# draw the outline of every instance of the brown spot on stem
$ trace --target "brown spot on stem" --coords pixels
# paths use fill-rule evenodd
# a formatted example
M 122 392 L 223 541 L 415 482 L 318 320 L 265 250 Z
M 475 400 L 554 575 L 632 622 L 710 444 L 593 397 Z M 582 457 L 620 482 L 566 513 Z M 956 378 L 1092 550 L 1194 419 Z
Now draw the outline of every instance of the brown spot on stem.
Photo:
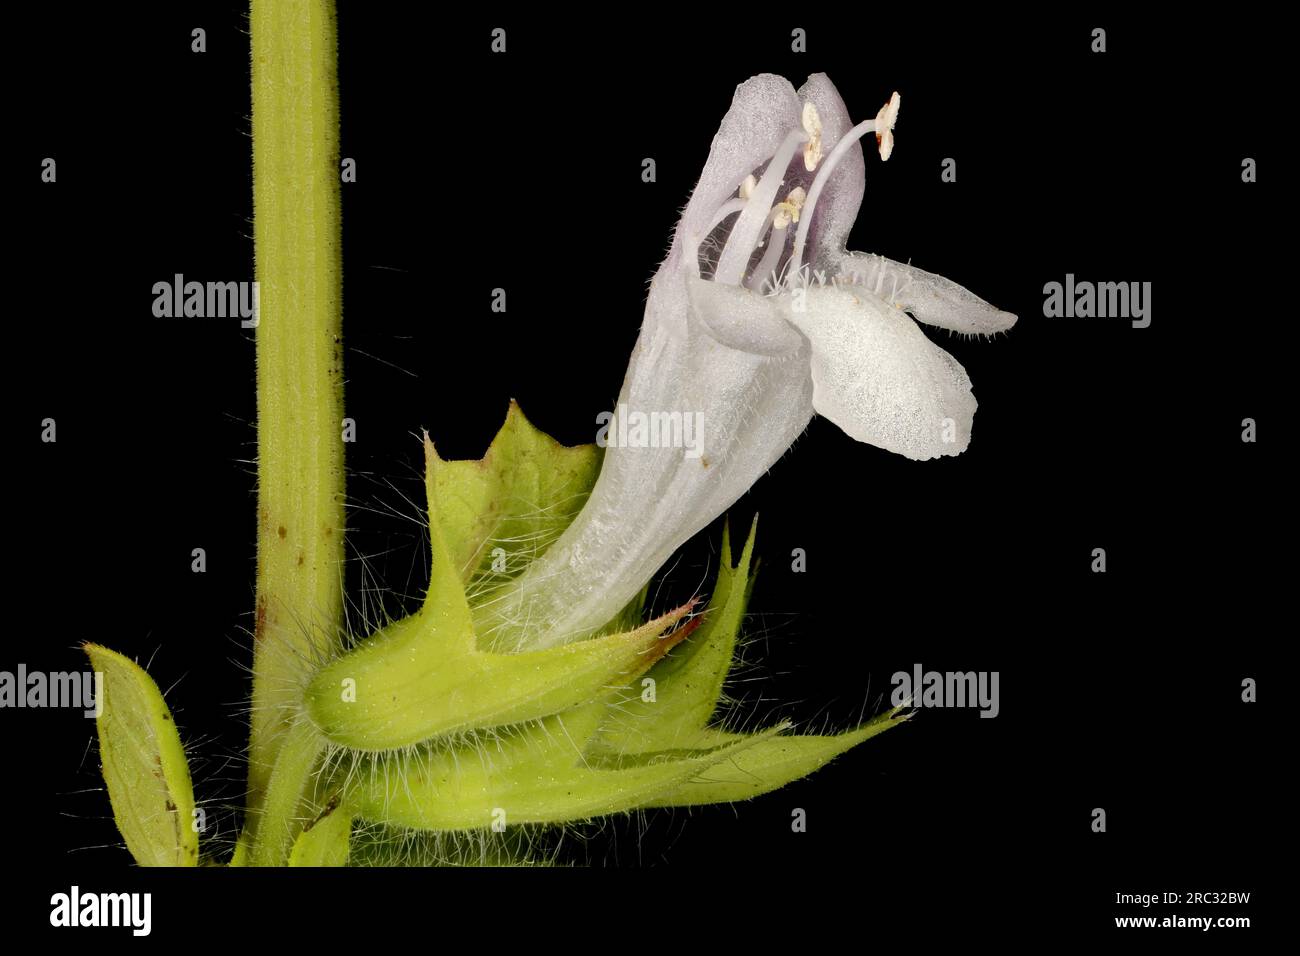
M 278 529 L 278 535 L 282 540 L 286 538 L 287 534 L 287 530 L 282 524 Z
M 321 813 L 316 817 L 305 825 L 303 832 L 308 832 L 337 809 L 339 805 L 339 799 L 338 795 L 333 795 Z

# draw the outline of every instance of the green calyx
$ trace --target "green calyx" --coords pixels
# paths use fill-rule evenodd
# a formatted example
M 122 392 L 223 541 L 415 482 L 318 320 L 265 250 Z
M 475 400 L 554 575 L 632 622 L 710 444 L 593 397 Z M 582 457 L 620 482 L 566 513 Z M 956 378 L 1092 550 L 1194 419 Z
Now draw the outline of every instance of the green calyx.
M 589 467 L 573 467 L 589 450 L 563 448 L 536 431 L 513 404 L 505 425 L 482 462 L 443 462 L 426 443 L 433 582 L 423 608 L 322 669 L 308 691 L 308 710 L 330 740 L 353 751 L 336 772 L 338 779 L 354 781 L 349 795 L 360 818 L 417 830 L 450 831 L 520 824 L 558 824 L 646 807 L 698 805 L 752 798 L 806 775 L 861 742 L 907 718 L 893 710 L 844 735 L 789 736 L 785 723 L 753 734 L 730 733 L 713 726 L 752 587 L 755 524 L 735 564 L 725 529 L 717 583 L 707 608 L 688 625 L 667 630 L 688 612 L 685 607 L 632 630 L 620 630 L 628 621 L 611 622 L 612 634 L 541 651 L 502 655 L 478 650 L 464 584 L 477 581 L 492 544 L 530 533 L 553 541 L 568 523 L 554 518 L 566 503 L 584 500 L 597 474 Z M 376 699 L 370 708 L 341 702 L 336 691 L 345 674 L 363 675 Z M 445 499 L 461 503 L 449 520 L 439 505 Z M 544 515 L 548 526 L 527 528 L 521 522 Z M 482 716 L 476 726 L 466 717 L 471 709 Z M 517 493 L 523 471 L 528 495 Z M 434 687 L 456 689 L 439 696 Z
M 690 612 L 689 604 L 631 630 L 533 652 L 506 654 L 479 649 L 463 578 L 490 541 L 530 539 L 539 554 L 548 535 L 558 535 L 577 512 L 571 503 L 584 501 L 595 478 L 593 449 L 566 449 L 534 429 L 513 404 L 505 425 L 482 462 L 443 462 L 425 437 L 426 475 L 432 576 L 423 606 L 414 614 L 390 625 L 315 674 L 305 695 L 306 712 L 332 744 L 363 751 L 393 750 L 453 734 L 535 720 L 585 704 L 649 668 L 689 632 L 687 627 L 674 628 Z M 459 504 L 444 523 L 441 501 L 444 497 Z
M 425 441 L 431 563 L 430 584 L 421 608 L 344 651 L 312 674 L 267 789 L 266 807 L 276 826 L 263 822 L 254 840 L 241 840 L 235 864 L 312 866 L 420 861 L 412 834 L 492 835 L 520 826 L 561 825 L 643 808 L 701 805 L 750 799 L 814 772 L 834 757 L 908 718 L 895 708 L 842 735 L 796 736 L 785 722 L 754 733 L 734 733 L 717 726 L 718 712 L 754 581 L 756 521 L 737 557 L 724 527 L 718 576 L 707 607 L 699 611 L 693 602 L 644 623 L 641 601 L 634 602 L 597 637 L 544 650 L 507 654 L 481 649 L 474 630 L 474 609 L 493 589 L 481 583 L 508 573 L 492 566 L 498 543 L 527 540 L 536 557 L 571 523 L 599 473 L 595 447 L 565 448 L 535 429 L 513 403 L 505 424 L 482 461 L 443 461 Z M 142 670 L 111 652 L 90 648 L 96 667 L 107 672 L 107 703 L 99 722 L 106 773 L 119 825 L 138 861 L 181 862 L 197 859 L 197 839 L 175 824 L 193 805 L 183 751 L 157 689 Z M 150 809 L 146 812 L 130 782 L 149 778 Z M 491 862 L 521 859 L 498 840 Z M 156 753 L 163 776 L 147 772 Z

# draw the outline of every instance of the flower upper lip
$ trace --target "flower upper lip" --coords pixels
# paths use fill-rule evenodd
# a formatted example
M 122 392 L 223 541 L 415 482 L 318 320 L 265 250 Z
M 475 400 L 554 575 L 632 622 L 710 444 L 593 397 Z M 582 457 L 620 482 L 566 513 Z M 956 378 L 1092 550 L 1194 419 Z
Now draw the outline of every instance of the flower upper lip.
M 811 207 L 798 232 L 815 245 L 842 246 L 855 219 L 865 186 L 865 164 L 856 140 L 843 150 L 827 176 L 826 166 L 840 141 L 854 126 L 832 83 L 822 73 L 812 77 L 798 92 L 783 78 L 765 73 L 739 86 L 732 106 L 715 137 L 708 161 L 678 226 L 670 256 L 684 256 L 696 273 L 728 283 L 752 286 L 769 278 L 751 273 L 763 257 L 768 210 L 795 189 L 802 189 Z M 795 235 L 785 235 L 786 253 L 780 259 L 786 263 Z M 814 188 L 821 170 L 821 185 Z

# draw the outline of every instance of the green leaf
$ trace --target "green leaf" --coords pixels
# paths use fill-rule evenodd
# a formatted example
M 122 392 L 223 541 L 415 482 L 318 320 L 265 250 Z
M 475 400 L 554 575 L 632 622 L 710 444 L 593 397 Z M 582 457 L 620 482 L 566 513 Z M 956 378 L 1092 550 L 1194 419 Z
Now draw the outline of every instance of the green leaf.
M 465 583 L 481 572 L 485 587 L 505 582 L 538 556 L 569 526 L 585 502 L 600 470 L 601 450 L 593 444 L 565 447 L 535 428 L 512 400 L 505 421 L 482 460 L 443 461 L 426 438 L 429 465 L 426 475 L 427 491 L 438 500 L 437 518 L 455 567 Z M 503 571 L 493 571 L 493 548 L 502 548 Z
M 340 867 L 347 864 L 350 852 L 350 842 L 353 817 L 336 799 L 331 801 L 322 814 L 314 821 L 306 826 L 296 839 L 289 858 L 289 866 L 294 867 Z
M 647 807 L 692 806 L 746 800 L 774 790 L 814 772 L 845 751 L 907 720 L 911 714 L 898 715 L 901 708 L 894 708 L 852 731 L 837 735 L 786 735 L 756 740 L 753 746 L 737 751 L 729 761 L 710 768 L 709 772 L 671 792 L 651 800 Z M 724 746 L 752 738 L 745 735 L 712 732 L 703 739 Z
M 187 761 L 176 726 L 156 684 L 143 669 L 120 653 L 89 643 L 84 647 L 96 672 L 103 675 L 102 711 L 97 721 L 102 769 L 118 829 L 137 863 L 142 866 L 195 866 L 198 861 L 198 837 L 194 825 L 194 800 Z

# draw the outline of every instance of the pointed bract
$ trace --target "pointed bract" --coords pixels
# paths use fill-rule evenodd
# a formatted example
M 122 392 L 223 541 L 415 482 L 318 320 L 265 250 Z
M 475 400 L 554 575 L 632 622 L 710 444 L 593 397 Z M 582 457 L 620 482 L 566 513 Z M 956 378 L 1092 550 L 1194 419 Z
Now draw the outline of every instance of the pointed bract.
M 578 514 L 589 495 L 600 468 L 601 452 L 594 444 L 567 447 L 533 427 L 516 402 L 511 401 L 505 422 L 481 460 L 442 460 L 425 434 L 426 494 L 438 494 L 437 514 L 451 559 L 466 584 L 478 574 L 486 578 L 478 587 L 506 580 L 546 550 Z
M 738 564 L 732 568 L 728 529 L 724 526 L 720 566 L 714 591 L 699 629 L 645 675 L 654 681 L 653 701 L 645 698 L 634 684 L 628 699 L 613 708 L 599 732 L 597 747 L 625 754 L 701 746 L 702 733 L 715 713 L 734 657 L 739 629 L 748 601 L 748 587 L 752 579 L 750 567 L 758 519 L 754 520 Z
M 431 749 L 398 758 L 398 762 L 358 767 L 354 776 L 360 782 L 353 796 L 361 816 L 419 830 L 458 830 L 490 828 L 495 822 L 504 825 L 571 822 L 637 809 L 679 788 L 697 776 L 766 739 L 760 735 L 709 749 L 623 756 L 598 762 L 585 757 L 572 743 L 562 714 L 516 729 L 509 735 Z
M 719 764 L 682 787 L 650 801 L 647 807 L 693 806 L 746 800 L 770 792 L 811 774 L 839 755 L 875 736 L 907 720 L 910 715 L 899 716 L 897 708 L 873 719 L 857 729 L 836 735 L 799 735 L 761 736 L 720 733 L 704 737 L 701 742 L 722 746 L 753 739 L 754 745 L 736 752 L 728 762 Z

